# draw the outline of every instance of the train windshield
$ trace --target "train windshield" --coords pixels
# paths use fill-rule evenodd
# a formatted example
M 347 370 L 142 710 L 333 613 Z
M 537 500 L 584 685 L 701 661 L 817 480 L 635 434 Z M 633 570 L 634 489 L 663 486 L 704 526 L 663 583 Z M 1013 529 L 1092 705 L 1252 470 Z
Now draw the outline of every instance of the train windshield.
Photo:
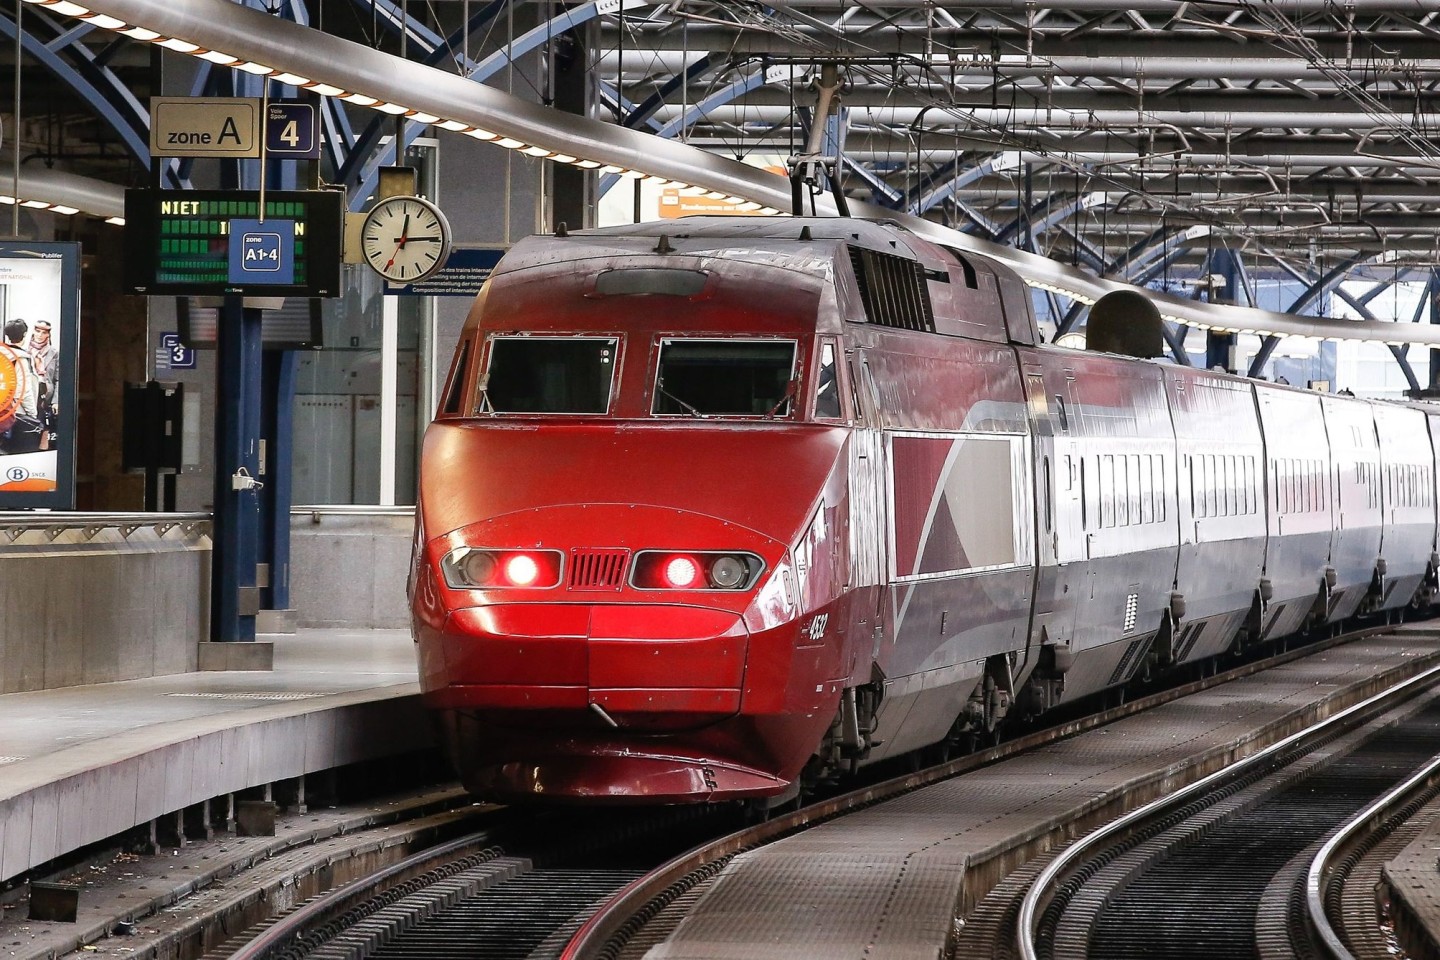
M 661 341 L 653 410 L 656 415 L 704 416 L 717 415 L 766 416 L 788 416 L 794 397 L 796 342 L 792 340 L 718 340 L 666 338 Z
M 606 414 L 610 406 L 618 344 L 618 338 L 565 338 L 498 336 L 491 338 L 488 366 L 481 380 L 479 413 Z

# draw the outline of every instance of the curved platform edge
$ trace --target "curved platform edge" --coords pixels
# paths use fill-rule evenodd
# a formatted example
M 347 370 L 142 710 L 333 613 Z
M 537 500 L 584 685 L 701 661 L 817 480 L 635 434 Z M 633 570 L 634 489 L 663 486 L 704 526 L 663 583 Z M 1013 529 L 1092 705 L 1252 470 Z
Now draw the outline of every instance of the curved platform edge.
M 432 727 L 421 709 L 417 683 L 410 682 L 285 702 L 177 722 L 152 724 L 0 767 L 0 882 L 65 854 L 207 800 L 253 787 L 347 765 L 433 748 Z

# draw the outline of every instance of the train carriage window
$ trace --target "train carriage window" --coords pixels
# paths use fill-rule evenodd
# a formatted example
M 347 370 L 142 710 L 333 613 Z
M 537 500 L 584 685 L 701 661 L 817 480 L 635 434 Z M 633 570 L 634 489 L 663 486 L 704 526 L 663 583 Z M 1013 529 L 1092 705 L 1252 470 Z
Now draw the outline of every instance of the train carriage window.
M 1190 482 L 1189 486 L 1190 514 L 1192 518 L 1198 515 L 1197 511 L 1198 507 L 1196 495 L 1197 483 L 1196 485 L 1195 462 L 1196 458 L 1192 457 L 1185 457 L 1185 465 L 1189 466 L 1188 473 Z
M 1140 491 L 1140 453 L 1131 453 L 1125 458 L 1126 474 L 1126 493 L 1130 502 L 1129 522 L 1136 525 L 1140 520 L 1140 499 L 1143 499 L 1143 495 Z
M 1218 517 L 1220 510 L 1221 495 L 1217 488 L 1220 482 L 1220 458 L 1212 453 L 1206 453 L 1205 458 L 1205 478 L 1208 482 L 1205 486 L 1205 516 L 1210 517 Z
M 1156 491 L 1156 518 L 1159 523 L 1166 520 L 1168 492 L 1165 481 L 1165 459 L 1162 454 L 1155 458 L 1154 486 Z
M 1239 515 L 1239 470 L 1238 457 L 1231 455 L 1227 455 L 1222 458 L 1226 478 L 1225 491 L 1226 503 L 1224 509 L 1224 515 L 1229 516 Z
M 603 414 L 609 411 L 619 338 L 496 336 L 491 339 L 488 365 L 481 381 L 479 411 L 492 413 Z
M 726 340 L 682 338 L 662 338 L 656 376 L 653 411 L 657 415 L 705 416 L 718 415 L 761 416 L 786 416 L 790 413 L 797 343 L 792 340 Z
M 1115 499 L 1114 495 L 1115 485 L 1113 455 L 1103 455 L 1100 459 L 1099 484 L 1100 490 L 1100 527 L 1107 528 L 1115 526 Z
M 1155 456 L 1147 454 L 1143 458 L 1141 465 L 1141 474 L 1143 491 L 1141 504 L 1142 508 L 1142 522 L 1147 523 L 1155 522 L 1155 496 L 1159 485 L 1153 482 Z

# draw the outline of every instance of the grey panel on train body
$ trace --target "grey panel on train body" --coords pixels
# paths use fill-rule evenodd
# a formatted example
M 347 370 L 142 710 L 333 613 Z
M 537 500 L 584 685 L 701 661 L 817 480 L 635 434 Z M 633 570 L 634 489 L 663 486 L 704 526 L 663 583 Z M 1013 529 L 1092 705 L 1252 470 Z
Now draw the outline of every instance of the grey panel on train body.
M 1076 654 L 1076 666 L 1066 678 L 1066 696 L 1082 695 L 1120 682 L 1141 666 L 1148 642 L 1161 625 L 1176 575 L 1176 521 L 1174 441 L 1161 366 L 1141 366 L 1115 357 L 1047 351 L 1021 351 L 1030 390 L 1032 416 L 1040 413 L 1040 391 L 1043 383 L 1044 417 L 1036 421 L 1037 477 L 1044 488 L 1037 495 L 1042 552 L 1036 598 L 1036 622 L 1047 642 L 1068 643 Z M 1116 641 L 1113 648 L 1101 654 L 1095 649 Z
M 1333 471 L 1329 470 L 1330 445 L 1321 410 L 1321 395 L 1301 390 L 1263 389 L 1256 390 L 1257 407 L 1265 441 L 1266 493 L 1268 539 L 1265 573 L 1271 592 L 1262 612 L 1262 637 L 1283 636 L 1302 628 L 1321 594 L 1332 549 L 1332 503 Z
M 1368 593 L 1380 554 L 1382 530 L 1381 521 L 1379 449 L 1371 406 L 1365 402 L 1325 396 L 1320 400 L 1330 444 L 1332 481 L 1331 504 L 1333 530 L 1331 566 L 1335 572 L 1335 583 L 1329 599 L 1328 622 L 1337 622 L 1353 615 Z
M 852 532 L 883 524 L 883 556 L 868 559 L 879 562 L 885 587 L 878 601 L 878 624 L 854 622 L 852 631 L 873 630 L 872 662 L 884 679 L 885 690 L 868 763 L 941 739 L 964 706 L 989 656 L 1027 649 L 1034 556 L 1033 480 L 1024 393 L 1000 308 L 1001 290 L 996 270 L 955 260 L 928 275 L 940 336 L 921 337 L 871 324 L 847 324 L 852 379 L 868 426 L 852 442 L 852 483 L 869 474 L 855 489 Z M 1028 315 L 1015 317 L 1017 330 L 1034 325 Z M 866 603 L 858 602 L 852 616 L 865 617 Z M 836 300 L 852 304 L 856 299 L 843 291 Z
M 1417 410 L 1386 404 L 1372 404 L 1380 457 L 1380 492 L 1383 514 L 1383 523 L 1380 556 L 1385 563 L 1378 609 L 1397 609 L 1408 604 L 1425 576 L 1434 542 L 1435 520 L 1432 473 L 1435 465 L 1431 447 L 1416 440 L 1426 436 L 1425 414 Z
M 1266 546 L 1266 518 L 1264 506 L 1264 452 L 1251 383 L 1191 368 L 1169 367 L 1166 379 L 1175 432 L 1178 474 L 1179 559 L 1176 586 L 1184 601 L 1185 634 L 1174 652 L 1176 662 L 1210 656 L 1227 650 L 1243 622 L 1238 615 L 1250 609 L 1261 578 Z M 1225 622 L 1199 632 L 1201 622 L 1223 617 Z

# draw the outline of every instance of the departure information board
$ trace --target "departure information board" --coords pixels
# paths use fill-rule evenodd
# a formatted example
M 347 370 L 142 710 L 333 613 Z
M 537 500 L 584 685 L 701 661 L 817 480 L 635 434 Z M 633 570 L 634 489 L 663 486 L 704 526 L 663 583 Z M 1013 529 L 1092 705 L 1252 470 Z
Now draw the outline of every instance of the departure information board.
M 130 190 L 126 192 L 126 240 L 125 285 L 132 293 L 152 295 L 212 295 L 235 293 L 262 296 L 333 297 L 339 295 L 344 196 L 342 190 L 266 191 L 262 217 L 258 191 Z

